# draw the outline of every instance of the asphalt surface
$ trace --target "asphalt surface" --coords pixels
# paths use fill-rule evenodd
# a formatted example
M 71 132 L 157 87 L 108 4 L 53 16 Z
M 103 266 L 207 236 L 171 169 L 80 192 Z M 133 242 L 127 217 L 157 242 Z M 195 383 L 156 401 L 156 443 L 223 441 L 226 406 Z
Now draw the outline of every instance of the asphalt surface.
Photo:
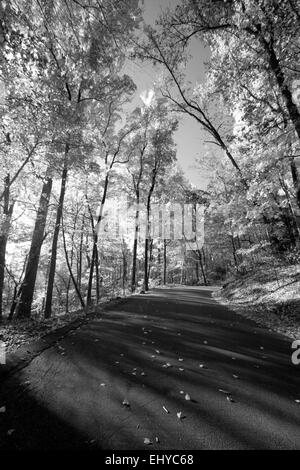
M 16 373 L 1 384 L 0 407 L 5 406 L 6 410 L 0 414 L 0 449 L 75 449 L 111 449 L 115 450 L 134 449 L 162 450 L 221 449 L 300 449 L 300 403 L 300 367 L 291 363 L 291 340 L 273 333 L 233 313 L 211 298 L 212 288 L 187 288 L 157 289 L 148 294 L 134 296 L 122 305 L 106 312 L 100 318 L 91 320 L 33 359 L 29 365 Z

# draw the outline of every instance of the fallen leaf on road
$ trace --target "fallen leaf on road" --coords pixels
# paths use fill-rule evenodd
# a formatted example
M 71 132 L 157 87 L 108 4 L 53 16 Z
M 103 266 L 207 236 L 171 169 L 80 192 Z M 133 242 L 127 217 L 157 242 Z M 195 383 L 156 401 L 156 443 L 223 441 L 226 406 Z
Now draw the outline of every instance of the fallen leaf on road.
M 226 394 L 227 396 L 228 394 L 229 396 L 230 392 L 226 390 L 220 388 L 219 390 L 218 388 L 219 392 Z
M 126 399 L 124 399 L 122 405 L 126 407 L 130 407 L 130 404 L 128 400 Z
M 177 417 L 178 419 L 182 419 L 183 417 L 183 413 L 181 412 L 177 412 Z
M 264 347 L 262 346 L 261 345 L 260 350 L 264 350 Z
M 186 402 L 187 401 L 191 401 L 191 398 L 189 394 L 186 394 L 185 397 Z
M 180 391 L 180 394 L 184 394 L 184 391 Z
M 3 406 L 1 407 L 0 408 L 0 413 L 5 413 L 6 412 L 6 408 L 7 407 Z
M 233 375 L 234 380 L 235 379 L 239 379 L 239 376 L 234 374 Z
M 229 396 L 226 397 L 227 401 L 234 403 L 234 400 Z
M 178 358 L 178 361 L 183 362 L 183 358 Z
M 295 402 L 299 404 L 300 404 L 300 400 L 298 399 L 296 399 Z
M 141 376 L 146 376 L 146 374 L 147 373 L 143 372 L 142 371 Z
M 156 443 L 159 443 L 160 442 L 158 437 L 155 438 Z
M 11 436 L 15 431 L 15 429 L 11 429 L 7 431 L 7 435 Z
M 184 368 L 179 368 L 179 371 L 183 372 L 184 370 Z
M 167 368 L 169 368 L 173 366 L 169 363 L 164 364 L 162 367 Z
M 199 368 L 205 368 L 205 365 L 203 364 L 199 364 Z
M 160 354 L 160 351 L 159 350 L 155 350 L 156 353 L 159 354 Z
M 153 444 L 152 443 L 150 439 L 149 438 L 145 438 L 144 440 L 144 444 L 149 445 Z
M 202 342 L 205 344 L 206 346 L 208 343 L 206 340 Z

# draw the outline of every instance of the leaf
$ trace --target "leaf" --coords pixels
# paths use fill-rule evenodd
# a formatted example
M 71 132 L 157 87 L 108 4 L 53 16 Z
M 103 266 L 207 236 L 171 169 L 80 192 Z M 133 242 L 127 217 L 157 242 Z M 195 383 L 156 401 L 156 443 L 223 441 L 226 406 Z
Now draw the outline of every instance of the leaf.
M 185 369 L 183 368 L 179 368 L 179 371 L 183 372 Z
M 7 431 L 7 435 L 11 436 L 15 431 L 15 429 L 10 429 Z
M 155 438 L 156 443 L 159 443 L 160 442 L 158 437 Z
M 126 399 L 124 399 L 122 403 L 122 405 L 126 407 L 130 407 L 130 404 L 128 400 Z
M 228 396 L 226 397 L 227 401 L 228 401 L 232 403 L 234 403 L 234 399 L 233 401 L 232 397 Z
M 183 414 L 180 410 L 180 412 L 177 412 L 177 417 L 178 419 L 182 419 L 183 418 Z
M 208 344 L 208 341 L 207 342 L 206 340 L 202 342 L 206 345 Z
M 178 358 L 178 361 L 183 362 L 183 358 Z
M 169 368 L 173 366 L 169 363 L 164 364 L 162 367 L 167 368 Z
M 234 374 L 233 375 L 234 380 L 235 379 L 239 379 L 239 376 Z
M 160 351 L 159 350 L 155 350 L 156 353 L 159 354 L 160 354 Z
M 223 393 L 227 395 L 230 395 L 230 392 L 226 390 L 220 388 L 219 390 L 218 388 L 219 392 Z
M 106 387 L 106 384 L 105 383 L 101 383 L 100 386 L 102 387 Z
M 184 394 L 185 392 L 184 391 L 180 391 L 180 394 Z
M 185 400 L 187 401 L 191 401 L 191 398 L 189 394 L 187 393 L 185 396 Z
M 1 408 L 0 406 L 0 413 L 5 413 L 6 411 L 6 406 L 2 406 Z
M 205 368 L 205 365 L 203 364 L 199 364 L 199 368 Z
M 300 404 L 300 399 L 296 399 L 295 402 L 299 404 Z
M 149 438 L 145 438 L 144 440 L 144 444 L 148 445 L 152 445 L 152 443 L 150 439 Z

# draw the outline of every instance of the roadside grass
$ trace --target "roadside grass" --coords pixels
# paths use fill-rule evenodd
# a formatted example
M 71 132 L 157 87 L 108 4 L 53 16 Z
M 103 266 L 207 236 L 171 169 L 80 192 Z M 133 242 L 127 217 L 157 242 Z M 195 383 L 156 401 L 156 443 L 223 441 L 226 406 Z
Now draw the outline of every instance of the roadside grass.
M 256 271 L 246 275 L 232 278 L 223 285 L 223 288 L 214 295 L 215 299 L 228 306 L 241 315 L 251 319 L 263 326 L 292 338 L 300 339 L 300 264 L 284 266 L 280 266 L 275 263 L 271 266 L 261 265 Z

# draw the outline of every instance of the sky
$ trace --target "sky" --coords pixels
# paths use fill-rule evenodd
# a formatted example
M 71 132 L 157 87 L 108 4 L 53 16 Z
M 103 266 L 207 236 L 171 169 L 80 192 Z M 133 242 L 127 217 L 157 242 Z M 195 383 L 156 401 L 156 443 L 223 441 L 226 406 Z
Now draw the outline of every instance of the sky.
M 199 124 L 192 118 L 187 116 L 181 120 L 175 139 L 177 146 L 177 156 L 179 165 L 192 184 L 201 189 L 205 189 L 208 181 L 208 174 L 196 167 L 195 162 L 197 156 L 201 156 L 206 150 L 203 142 L 203 138 Z M 147 92 L 152 89 L 156 78 L 157 70 L 152 64 L 134 62 L 128 65 L 128 72 L 134 80 L 137 86 L 137 105 L 142 103 L 139 97 L 142 93 Z M 205 63 L 209 57 L 209 49 L 204 47 L 199 41 L 194 41 L 191 47 L 192 58 L 187 68 L 187 79 L 193 83 L 205 81 Z M 176 0 L 144 0 L 144 18 L 147 24 L 154 25 L 157 18 L 162 11 L 170 5 L 173 9 L 177 2 Z

